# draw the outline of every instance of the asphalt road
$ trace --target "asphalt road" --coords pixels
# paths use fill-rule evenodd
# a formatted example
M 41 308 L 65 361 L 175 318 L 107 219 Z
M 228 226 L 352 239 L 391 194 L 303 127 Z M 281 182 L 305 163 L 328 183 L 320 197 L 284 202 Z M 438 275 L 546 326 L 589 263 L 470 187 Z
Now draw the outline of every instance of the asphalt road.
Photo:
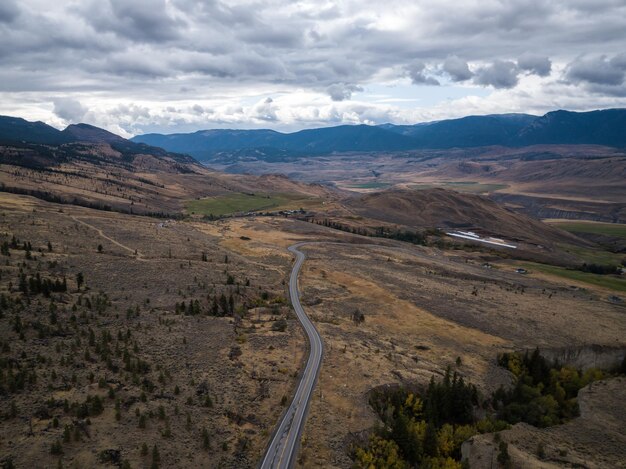
M 272 437 L 271 441 L 259 466 L 261 469 L 292 468 L 297 456 L 301 436 L 314 387 L 317 381 L 323 354 L 323 345 L 321 337 L 313 324 L 305 313 L 300 302 L 298 287 L 298 273 L 306 257 L 298 248 L 307 243 L 299 243 L 287 248 L 297 257 L 291 273 L 289 284 L 289 291 L 292 304 L 297 316 L 303 327 L 308 337 L 310 348 L 310 354 L 293 399 Z

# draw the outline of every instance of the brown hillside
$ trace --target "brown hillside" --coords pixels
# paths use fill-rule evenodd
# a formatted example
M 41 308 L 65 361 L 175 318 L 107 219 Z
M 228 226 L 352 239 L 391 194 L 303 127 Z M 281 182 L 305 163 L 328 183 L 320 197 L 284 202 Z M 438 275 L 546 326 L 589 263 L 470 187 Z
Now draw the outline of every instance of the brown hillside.
M 553 242 L 566 241 L 580 243 L 578 239 L 569 234 L 524 215 L 510 211 L 485 197 L 442 189 L 434 189 L 418 191 L 402 189 L 393 189 L 386 191 L 366 194 L 346 200 L 345 204 L 354 212 L 362 216 L 414 228 L 448 228 L 475 229 L 494 235 L 500 235 L 511 240 L 519 240 L 537 244 L 547 244 Z
M 555 159 L 536 161 L 515 160 L 487 161 L 482 160 L 474 161 L 463 161 L 452 163 L 441 168 L 440 171 L 449 177 L 456 177 L 468 175 L 480 175 L 486 177 L 493 177 L 503 181 L 514 182 L 525 182 L 542 183 L 558 181 L 567 182 L 591 180 L 597 183 L 599 178 L 608 182 L 623 182 L 626 178 L 626 157 L 619 157 L 599 158 L 595 159 L 573 158 L 566 161 L 562 159 Z
M 108 143 L 75 143 L 60 146 L 0 147 L 0 190 L 30 195 L 55 202 L 68 203 L 96 208 L 137 214 L 158 213 L 171 215 L 181 213 L 186 200 L 235 192 L 295 193 L 310 196 L 328 195 L 329 191 L 321 186 L 295 182 L 283 176 L 228 175 L 206 168 L 185 155 L 172 154 L 152 147 L 137 147 L 147 153 L 127 153 L 124 149 Z
M 484 153 L 477 157 L 453 159 L 445 156 L 435 162 L 431 161 L 432 167 L 427 169 L 422 173 L 422 177 L 433 177 L 441 179 L 476 180 L 490 180 L 515 186 L 514 191 L 528 193 L 555 194 L 618 202 L 623 202 L 626 197 L 626 156 L 617 150 L 586 146 L 576 149 L 554 146 L 536 146 L 519 149 L 502 149 L 501 153 L 495 149 L 490 153 Z

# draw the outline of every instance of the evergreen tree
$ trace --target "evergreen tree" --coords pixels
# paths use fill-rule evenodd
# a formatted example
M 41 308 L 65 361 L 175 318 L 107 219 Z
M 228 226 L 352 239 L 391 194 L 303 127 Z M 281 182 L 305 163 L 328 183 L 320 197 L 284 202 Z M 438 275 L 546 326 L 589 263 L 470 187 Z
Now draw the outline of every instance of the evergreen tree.
M 152 460 L 151 469 L 157 469 L 159 468 L 160 460 L 160 455 L 158 449 L 156 445 L 153 446 L 152 455 Z
M 202 433 L 203 447 L 205 450 L 209 450 L 210 448 L 210 441 L 209 434 L 206 428 L 203 428 Z
M 221 316 L 227 316 L 229 313 L 229 304 L 227 299 L 223 292 L 220 296 L 219 301 L 221 312 Z
M 436 427 L 433 423 L 429 422 L 427 425 L 425 434 L 424 439 L 424 450 L 425 454 L 436 457 L 439 453 L 439 447 Z

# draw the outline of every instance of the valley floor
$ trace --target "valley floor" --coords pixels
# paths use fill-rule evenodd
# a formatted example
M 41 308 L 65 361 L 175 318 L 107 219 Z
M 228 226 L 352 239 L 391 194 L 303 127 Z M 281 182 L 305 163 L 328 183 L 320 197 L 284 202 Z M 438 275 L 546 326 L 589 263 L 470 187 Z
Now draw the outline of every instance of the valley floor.
M 291 393 L 306 349 L 304 337 L 288 305 L 286 283 L 292 258 L 285 248 L 305 239 L 324 243 L 302 247 L 308 256 L 300 276 L 302 303 L 323 337 L 326 354 L 303 436 L 298 467 L 350 467 L 349 445 L 355 435 L 370 430 L 378 420 L 366 401 L 368 392 L 376 386 L 397 383 L 427 384 L 432 376 L 441 376 L 449 365 L 477 386 L 485 396 L 512 377 L 495 363 L 498 352 L 539 348 L 555 349 L 594 344 L 626 348 L 626 305 L 610 300 L 616 292 L 593 284 L 573 289 L 566 278 L 542 273 L 516 274 L 514 262 L 484 252 L 417 246 L 392 240 L 359 236 L 294 219 L 275 217 L 232 218 L 214 222 L 158 220 L 48 203 L 29 197 L 0 193 L 0 243 L 20 239 L 8 256 L 0 256 L 0 292 L 10 298 L 24 297 L 21 305 L 10 302 L 0 318 L 3 366 L 35 373 L 38 378 L 1 396 L 4 420 L 0 434 L 0 454 L 20 468 L 44 461 L 46 466 L 85 467 L 110 464 L 109 456 L 136 467 L 151 467 L 156 446 L 161 467 L 255 467 Z M 46 296 L 31 291 L 28 301 L 19 289 L 21 273 L 29 277 L 67 279 L 67 291 Z M 607 456 L 605 447 L 591 445 L 569 449 L 561 464 L 579 463 L 582 450 L 588 467 L 620 459 L 619 449 Z M 87 417 L 77 411 L 88 396 L 99 396 L 104 408 L 87 410 Z M 511 438 L 512 455 L 529 453 L 523 441 Z M 365 320 L 354 321 L 356 309 Z M 551 435 L 542 436 L 551 449 Z M 85 284 L 76 283 L 80 272 Z M 51 448 L 59 441 L 60 452 Z

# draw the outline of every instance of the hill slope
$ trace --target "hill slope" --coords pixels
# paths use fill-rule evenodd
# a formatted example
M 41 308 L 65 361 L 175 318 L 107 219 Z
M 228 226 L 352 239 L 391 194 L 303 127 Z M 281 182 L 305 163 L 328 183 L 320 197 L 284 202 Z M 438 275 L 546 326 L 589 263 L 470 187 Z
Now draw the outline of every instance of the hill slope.
M 105 130 L 88 124 L 81 123 L 79 124 L 73 124 L 64 129 L 61 133 L 67 136 L 72 141 L 76 141 L 98 143 L 119 143 L 127 141 L 127 140 L 117 135 Z
M 97 160 L 105 160 L 119 164 L 151 164 L 167 171 L 188 171 L 191 169 L 180 165 L 197 165 L 197 161 L 187 155 L 173 153 L 157 147 L 131 141 L 100 128 L 86 124 L 74 124 L 61 131 L 41 122 L 30 122 L 23 119 L 0 115 L 0 162 L 9 163 L 27 167 L 41 167 L 52 166 L 77 160 L 91 159 L 94 163 Z
M 523 241 L 534 244 L 545 244 L 549 242 L 561 242 L 567 239 L 578 242 L 578 240 L 564 232 L 525 215 L 510 211 L 485 197 L 441 189 L 434 189 L 418 191 L 412 190 L 395 189 L 379 192 L 366 194 L 348 199 L 344 202 L 353 212 L 361 216 L 415 228 L 473 229 L 483 231 L 489 234 L 503 236 L 510 240 Z
M 312 197 L 328 194 L 324 188 L 291 181 L 283 177 L 232 176 L 207 169 L 189 155 L 169 152 L 161 148 L 130 141 L 107 131 L 87 124 L 71 125 L 61 131 L 40 122 L 32 123 L 19 118 L 0 117 L 0 191 L 30 195 L 50 201 L 139 214 L 179 215 L 188 200 L 199 198 L 234 193 L 278 192 Z

